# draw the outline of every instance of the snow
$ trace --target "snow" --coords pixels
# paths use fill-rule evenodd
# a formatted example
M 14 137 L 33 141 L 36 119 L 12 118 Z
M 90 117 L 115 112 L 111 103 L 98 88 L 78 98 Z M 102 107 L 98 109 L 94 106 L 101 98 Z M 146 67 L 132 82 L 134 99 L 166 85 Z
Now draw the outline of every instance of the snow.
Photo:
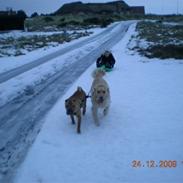
M 3 31 L 0 35 L 0 38 L 3 39 L 9 38 L 10 37 L 14 37 L 12 38 L 17 39 L 21 37 L 31 37 L 37 35 L 37 36 L 48 35 L 59 34 L 64 32 L 62 31 L 58 31 L 54 32 L 56 31 L 50 32 L 36 32 L 38 31 L 32 32 L 28 32 L 17 30 L 13 30 L 15 31 L 5 32 L 3 34 Z
M 36 183 L 40 182 L 49 183 L 74 183 L 97 183 L 101 182 L 110 183 L 119 183 L 124 182 L 133 183 L 163 183 L 167 182 L 176 183 L 181 183 L 183 179 L 183 162 L 183 140 L 183 125 L 182 121 L 183 117 L 182 111 L 183 99 L 183 84 L 182 80 L 183 74 L 183 66 L 180 61 L 175 61 L 171 59 L 164 61 L 157 59 L 148 59 L 135 54 L 131 56 L 125 47 L 135 31 L 135 23 L 129 29 L 126 35 L 112 50 L 116 60 L 116 64 L 114 70 L 106 74 L 105 78 L 110 87 L 112 103 L 108 116 L 104 117 L 100 114 L 100 125 L 98 128 L 93 121 L 91 113 L 91 103 L 88 99 L 86 115 L 82 118 L 81 135 L 76 134 L 76 126 L 71 125 L 70 119 L 65 113 L 64 104 L 64 100 L 72 94 L 76 90 L 77 86 L 81 86 L 84 90 L 88 92 L 90 88 L 92 80 L 91 74 L 96 65 L 92 65 L 77 81 L 57 103 L 45 118 L 45 123 L 35 142 L 29 152 L 25 160 L 18 171 L 14 180 L 15 183 Z M 154 160 L 158 166 L 160 160 L 176 160 L 178 165 L 174 168 L 159 168 L 161 167 L 148 168 L 145 163 L 149 160 Z M 136 168 L 132 167 L 132 161 L 140 160 L 146 167 Z
M 55 47 L 52 46 L 43 48 L 37 49 L 34 51 L 29 52 L 25 55 L 23 55 L 16 57 L 13 56 L 9 57 L 4 57 L 0 58 L 0 73 L 2 73 L 15 68 L 31 62 L 35 60 L 51 53 L 66 47 L 82 41 L 88 39 L 88 35 L 87 37 L 83 37 L 76 40 L 74 40 L 71 42 L 62 44 Z M 11 31 L 13 32 L 0 34 L 0 39 L 2 39 L 10 37 L 18 38 L 23 36 L 27 37 L 35 35 L 47 35 L 58 34 L 58 32 L 33 32 L 29 32 L 15 31 Z M 93 34 L 89 37 L 92 37 L 102 32 L 105 29 L 99 28 L 91 28 L 93 29 L 88 29 L 89 32 L 93 32 Z M 74 31 L 69 31 L 70 34 L 74 33 L 72 32 Z M 16 51 L 12 49 L 12 52 Z M 79 32 L 81 31 L 76 31 Z M 10 49 L 9 52 L 11 51 Z

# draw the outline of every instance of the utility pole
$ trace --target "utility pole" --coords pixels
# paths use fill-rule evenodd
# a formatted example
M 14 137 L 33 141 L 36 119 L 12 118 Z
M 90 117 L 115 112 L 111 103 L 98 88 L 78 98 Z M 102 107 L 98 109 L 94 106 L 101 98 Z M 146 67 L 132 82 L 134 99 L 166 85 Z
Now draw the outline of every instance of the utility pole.
M 161 13 L 164 14 L 164 0 L 161 0 Z
M 177 0 L 177 16 L 179 13 L 179 0 Z

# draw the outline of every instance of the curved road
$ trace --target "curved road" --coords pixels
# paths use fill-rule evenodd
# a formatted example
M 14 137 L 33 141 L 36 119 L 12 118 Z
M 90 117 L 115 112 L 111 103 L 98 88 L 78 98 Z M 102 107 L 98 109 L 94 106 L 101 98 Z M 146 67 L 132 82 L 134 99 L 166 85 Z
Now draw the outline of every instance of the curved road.
M 118 32 L 112 31 L 116 26 L 111 27 L 104 32 L 92 38 L 79 43 L 57 52 L 49 55 L 29 64 L 23 66 L 17 69 L 9 71 L 8 73 L 4 73 L 4 81 L 30 69 L 50 60 L 47 58 L 54 58 L 79 46 L 87 44 L 92 41 L 100 37 L 105 35 L 110 32 L 110 36 L 107 37 L 106 41 L 96 48 L 91 52 L 76 62 L 64 67 L 64 68 L 45 81 L 34 87 L 33 92 L 28 94 L 25 93 L 15 99 L 9 103 L 0 108 L 0 182 L 5 183 L 12 182 L 14 173 L 19 165 L 23 161 L 28 149 L 32 144 L 40 130 L 42 125 L 44 121 L 44 117 L 47 113 L 53 106 L 58 99 L 63 95 L 70 86 L 89 66 L 95 62 L 96 58 L 100 55 L 103 50 L 112 48 L 116 43 L 122 39 L 129 27 L 133 22 L 126 22 L 120 23 L 120 28 Z M 37 65 L 37 61 L 39 62 Z

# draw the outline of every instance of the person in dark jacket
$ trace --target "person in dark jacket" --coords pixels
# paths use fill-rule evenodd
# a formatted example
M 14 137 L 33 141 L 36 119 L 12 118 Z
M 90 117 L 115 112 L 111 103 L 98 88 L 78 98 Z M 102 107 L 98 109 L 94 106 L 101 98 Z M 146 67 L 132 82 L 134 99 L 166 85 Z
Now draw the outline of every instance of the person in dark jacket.
M 114 66 L 115 62 L 115 60 L 111 52 L 109 51 L 105 51 L 97 60 L 96 64 L 97 68 L 101 68 L 100 67 L 104 68 L 105 71 L 111 71 Z

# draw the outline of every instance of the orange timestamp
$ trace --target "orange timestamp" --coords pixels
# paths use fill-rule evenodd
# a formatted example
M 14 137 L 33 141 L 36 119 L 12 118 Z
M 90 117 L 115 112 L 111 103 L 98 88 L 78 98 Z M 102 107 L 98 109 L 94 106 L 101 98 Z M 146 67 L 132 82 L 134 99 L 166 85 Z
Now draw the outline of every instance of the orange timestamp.
M 131 166 L 134 168 L 175 168 L 179 165 L 183 165 L 183 161 L 179 161 L 181 162 L 174 160 L 162 160 L 158 161 L 150 160 L 144 161 L 138 160 L 134 160 L 131 162 Z

